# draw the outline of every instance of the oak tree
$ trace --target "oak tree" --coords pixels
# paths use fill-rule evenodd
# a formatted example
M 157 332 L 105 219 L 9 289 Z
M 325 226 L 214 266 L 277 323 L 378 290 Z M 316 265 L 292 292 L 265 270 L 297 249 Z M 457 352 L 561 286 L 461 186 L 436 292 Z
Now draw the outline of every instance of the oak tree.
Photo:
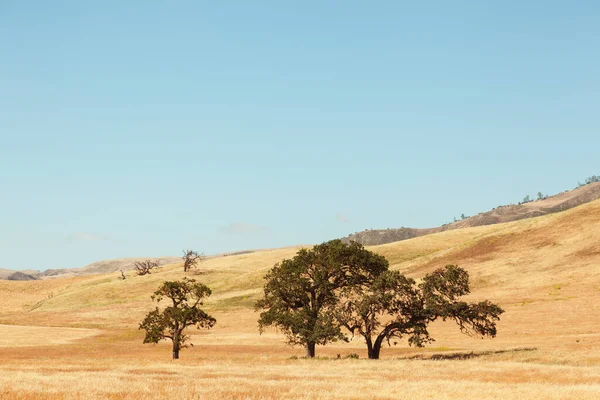
M 450 319 L 455 321 L 464 334 L 494 337 L 496 333 L 496 323 L 503 311 L 499 306 L 488 301 L 469 303 L 458 299 L 470 293 L 468 272 L 452 264 L 425 276 L 420 284 L 396 271 L 387 271 L 378 276 L 370 285 L 359 287 L 350 287 L 345 290 L 337 312 L 337 320 L 353 334 L 358 333 L 365 338 L 369 358 L 378 360 L 383 342 L 390 344 L 392 339 L 407 337 L 409 344 L 418 347 L 433 341 L 427 329 L 429 324 L 438 319 L 445 320 Z
M 183 281 L 165 281 L 151 296 L 152 300 L 159 302 L 166 298 L 171 303 L 161 311 L 157 306 L 153 311 L 149 312 L 143 321 L 139 324 L 139 329 L 145 330 L 146 334 L 143 343 L 156 343 L 167 338 L 172 341 L 172 358 L 178 360 L 180 349 L 187 347 L 190 338 L 184 331 L 189 327 L 194 326 L 199 329 L 203 328 L 210 329 L 215 325 L 216 320 L 198 307 L 203 306 L 203 299 L 211 295 L 211 290 L 205 285 L 193 279 L 183 278 Z
M 344 243 L 340 240 L 334 240 L 315 246 L 311 249 L 302 249 L 291 259 L 286 259 L 274 266 L 265 276 L 264 297 L 256 303 L 256 310 L 262 310 L 259 321 L 259 328 L 262 333 L 267 326 L 274 326 L 286 333 L 288 344 L 305 346 L 307 357 L 314 357 L 316 345 L 323 345 L 329 342 L 346 339 L 336 319 L 336 308 L 341 290 L 346 287 L 362 285 L 376 277 L 388 268 L 387 259 L 364 249 L 358 242 Z

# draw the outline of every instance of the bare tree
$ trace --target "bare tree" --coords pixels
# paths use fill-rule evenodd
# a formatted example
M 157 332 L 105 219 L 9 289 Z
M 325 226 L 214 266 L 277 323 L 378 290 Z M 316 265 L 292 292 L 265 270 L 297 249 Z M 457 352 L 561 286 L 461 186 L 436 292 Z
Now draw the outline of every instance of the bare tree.
M 184 272 L 187 272 L 191 270 L 196 267 L 199 262 L 203 261 L 205 257 L 204 255 L 192 250 L 185 250 L 184 249 L 182 258 L 184 262 Z
M 136 261 L 134 264 L 134 270 L 137 275 L 141 276 L 145 275 L 150 274 L 154 271 L 160 269 L 160 260 L 143 260 L 141 261 Z
M 119 270 L 121 273 L 121 277 L 117 278 L 120 280 L 126 280 L 126 277 L 122 270 L 121 269 Z

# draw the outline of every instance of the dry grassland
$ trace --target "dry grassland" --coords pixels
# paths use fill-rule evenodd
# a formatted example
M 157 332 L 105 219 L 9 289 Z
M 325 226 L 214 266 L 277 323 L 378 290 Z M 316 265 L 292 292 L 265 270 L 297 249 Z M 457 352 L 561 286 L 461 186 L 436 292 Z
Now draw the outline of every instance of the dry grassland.
M 461 335 L 451 323 L 436 323 L 431 330 L 436 342 L 424 349 L 411 349 L 404 343 L 382 350 L 382 361 L 365 360 L 366 351 L 361 340 L 317 348 L 318 360 L 293 359 L 303 354 L 302 349 L 284 346 L 282 336 L 273 331 L 259 336 L 252 304 L 259 297 L 264 273 L 277 261 L 295 254 L 297 247 L 208 259 L 201 267 L 202 273 L 195 276 L 214 290 L 205 308 L 219 320 L 215 329 L 196 333 L 193 339 L 195 346 L 184 350 L 179 361 L 171 362 L 169 344 L 144 345 L 137 324 L 152 305 L 148 295 L 164 280 L 182 278 L 181 265 L 167 266 L 159 273 L 143 277 L 129 275 L 126 281 L 117 280 L 118 274 L 26 282 L 0 282 L 0 399 L 157 399 L 161 398 L 192 399 L 226 398 L 239 399 L 273 399 L 277 398 L 322 399 L 596 399 L 600 398 L 600 200 L 563 213 L 499 225 L 451 231 L 371 248 L 389 258 L 392 266 L 417 279 L 437 267 L 453 262 L 470 271 L 473 289 L 472 299 L 488 298 L 501 304 L 506 311 L 499 325 L 498 338 L 482 340 Z M 358 353 L 362 359 L 344 359 L 350 353 Z

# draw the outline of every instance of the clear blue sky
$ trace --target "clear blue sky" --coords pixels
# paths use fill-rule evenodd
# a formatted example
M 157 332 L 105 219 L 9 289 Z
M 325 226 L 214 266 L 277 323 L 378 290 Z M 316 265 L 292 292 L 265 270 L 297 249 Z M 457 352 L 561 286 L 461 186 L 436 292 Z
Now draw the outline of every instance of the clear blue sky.
M 0 268 L 37 269 L 79 267 L 104 258 L 177 255 L 186 247 L 208 253 L 319 242 L 368 228 L 437 226 L 463 213 L 472 214 L 522 199 L 527 194 L 560 192 L 600 171 L 600 3 L 596 1 L 411 2 L 395 1 L 104 1 L 100 2 L 0 0 Z

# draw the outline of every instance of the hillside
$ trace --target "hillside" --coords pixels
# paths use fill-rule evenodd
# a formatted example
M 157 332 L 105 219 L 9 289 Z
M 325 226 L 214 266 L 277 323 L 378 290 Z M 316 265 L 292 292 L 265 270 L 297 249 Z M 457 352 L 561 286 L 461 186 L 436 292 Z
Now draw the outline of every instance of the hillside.
M 35 277 L 36 276 L 40 273 L 40 271 L 34 270 L 23 270 L 19 271 L 7 269 L 1 269 L 0 267 L 0 280 L 4 280 L 8 279 L 8 277 L 18 272 Z
M 165 257 L 158 257 L 154 258 L 148 257 L 130 258 L 126 258 L 98 261 L 81 268 L 48 269 L 42 272 L 38 270 L 24 270 L 18 271 L 6 269 L 0 269 L 0 280 L 20 280 L 51 279 L 112 273 L 122 270 L 124 272 L 133 270 L 135 261 L 152 260 L 158 260 L 160 266 L 171 264 L 176 264 L 182 262 L 180 257 L 169 256 Z M 257 250 L 246 250 L 207 256 L 207 258 L 216 257 L 225 257 L 252 253 Z
M 36 280 L 37 278 L 31 275 L 20 272 L 18 271 L 9 275 L 8 274 L 7 280 L 18 281 L 25 281 Z
M 158 260 L 160 265 L 173 264 L 181 261 L 180 257 L 159 257 L 155 258 L 143 257 L 138 258 L 126 258 L 98 261 L 81 268 L 61 269 L 49 269 L 42 272 L 35 270 L 29 270 L 17 271 L 5 269 L 0 269 L 0 280 L 6 280 L 13 276 L 24 278 L 21 274 L 27 275 L 35 279 L 51 279 L 98 274 L 103 274 L 115 272 L 120 270 L 129 271 L 133 269 L 135 261 L 154 259 Z M 24 279 L 14 279 L 17 280 L 26 280 Z
M 200 271 L 193 275 L 214 290 L 203 308 L 217 319 L 217 325 L 211 331 L 191 332 L 194 346 L 186 349 L 178 363 L 171 362 L 169 344 L 143 345 L 138 323 L 154 305 L 149 296 L 164 281 L 185 277 L 180 264 L 166 265 L 160 273 L 139 277 L 128 271 L 126 281 L 119 280 L 119 273 L 28 281 L 0 281 L 0 347 L 4 355 L 0 378 L 0 389 L 20 394 L 21 398 L 167 398 L 214 398 L 265 399 L 302 397 L 304 393 L 319 391 L 322 399 L 360 398 L 357 394 L 376 393 L 380 399 L 402 398 L 408 392 L 411 398 L 463 398 L 466 392 L 479 399 L 510 398 L 561 399 L 565 398 L 596 399 L 600 393 L 600 306 L 600 200 L 564 212 L 500 224 L 455 229 L 369 248 L 387 257 L 393 268 L 417 279 L 433 269 L 454 262 L 470 273 L 473 300 L 486 298 L 499 303 L 505 311 L 498 326 L 498 336 L 491 340 L 480 340 L 460 334 L 452 322 L 435 323 L 430 330 L 437 341 L 423 349 L 410 348 L 403 340 L 396 347 L 384 348 L 377 370 L 383 371 L 373 380 L 374 363 L 367 360 L 337 359 L 338 355 L 356 354 L 365 358 L 365 344 L 359 339 L 318 348 L 317 354 L 330 359 L 300 360 L 289 357 L 302 355 L 303 349 L 287 347 L 281 334 L 272 329 L 259 336 L 253 304 L 260 297 L 264 274 L 275 263 L 296 253 L 295 247 L 208 258 L 201 266 Z M 164 391 L 164 381 L 169 381 L 169 391 Z
M 571 296 L 578 298 L 591 290 L 597 296 L 600 285 L 600 239 L 600 200 L 565 212 L 513 222 L 451 230 L 407 240 L 368 248 L 386 256 L 392 267 L 417 278 L 437 267 L 452 263 L 465 267 L 470 272 L 477 296 L 484 295 L 506 303 L 536 302 L 538 297 L 546 301 L 554 285 L 561 284 L 558 297 Z M 46 321 L 61 321 L 62 326 L 83 327 L 133 327 L 150 304 L 149 294 L 165 279 L 177 279 L 185 276 L 178 263 L 164 266 L 162 271 L 148 276 L 139 277 L 129 271 L 126 281 L 119 280 L 120 272 L 89 276 L 76 276 L 26 282 L 0 282 L 0 300 L 4 306 L 0 312 L 0 323 L 29 323 L 42 324 Z M 209 258 L 202 263 L 197 277 L 213 289 L 213 295 L 207 303 L 212 310 L 249 310 L 260 295 L 264 273 L 277 262 L 294 255 L 298 247 L 285 248 Z M 253 323 L 243 329 L 256 330 Z M 10 296 L 15 291 L 21 294 L 17 297 Z
M 489 225 L 514 221 L 546 215 L 570 209 L 574 207 L 600 199 L 600 182 L 595 182 L 544 199 L 517 205 L 510 205 L 500 206 L 493 209 L 456 222 L 433 228 L 418 229 L 408 228 L 369 230 L 355 233 L 342 239 L 347 242 L 352 240 L 357 241 L 365 245 L 377 245 L 400 241 L 434 233 L 450 230 Z

